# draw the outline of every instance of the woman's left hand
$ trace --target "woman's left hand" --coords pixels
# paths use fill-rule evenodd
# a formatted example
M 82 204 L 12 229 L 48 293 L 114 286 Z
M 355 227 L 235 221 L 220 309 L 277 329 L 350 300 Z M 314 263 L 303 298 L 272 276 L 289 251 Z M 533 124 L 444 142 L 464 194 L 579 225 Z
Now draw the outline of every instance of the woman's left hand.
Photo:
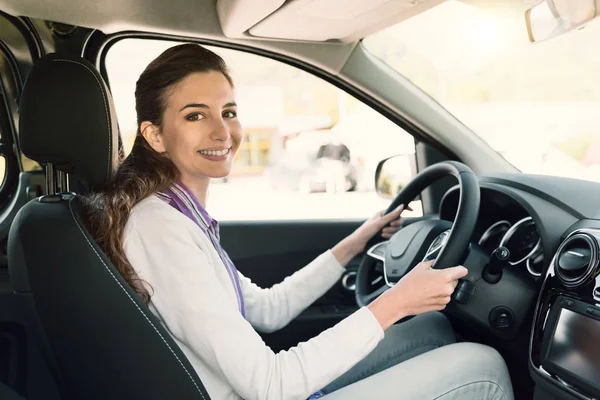
M 377 213 L 372 217 L 363 223 L 352 235 L 355 241 L 356 246 L 364 251 L 367 244 L 372 237 L 381 231 L 383 239 L 390 239 L 396 232 L 402 228 L 404 222 L 401 216 L 402 213 L 405 209 L 404 205 L 401 205 L 387 215 L 383 215 L 385 211 L 381 211 Z M 412 211 L 411 207 L 406 207 L 408 210 Z
M 404 204 L 400 206 L 388 214 L 383 216 L 385 211 L 380 211 L 361 225 L 361 226 L 332 249 L 333 254 L 342 265 L 347 265 L 348 262 L 357 255 L 365 251 L 367 244 L 372 237 L 381 231 L 383 238 L 388 239 L 395 233 L 402 228 L 403 222 L 401 215 L 405 208 Z M 412 211 L 411 207 L 406 207 L 406 209 Z

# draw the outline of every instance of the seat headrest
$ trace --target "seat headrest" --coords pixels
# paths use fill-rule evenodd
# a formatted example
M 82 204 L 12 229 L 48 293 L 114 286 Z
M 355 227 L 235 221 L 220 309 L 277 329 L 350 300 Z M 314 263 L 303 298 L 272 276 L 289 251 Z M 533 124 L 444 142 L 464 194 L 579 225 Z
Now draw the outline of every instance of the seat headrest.
M 26 156 L 42 164 L 51 163 L 57 170 L 76 175 L 89 189 L 96 190 L 101 189 L 111 177 L 118 162 L 118 126 L 113 101 L 107 86 L 99 73 L 91 63 L 78 57 L 49 54 L 35 63 L 25 83 L 20 101 L 19 134 L 20 148 Z

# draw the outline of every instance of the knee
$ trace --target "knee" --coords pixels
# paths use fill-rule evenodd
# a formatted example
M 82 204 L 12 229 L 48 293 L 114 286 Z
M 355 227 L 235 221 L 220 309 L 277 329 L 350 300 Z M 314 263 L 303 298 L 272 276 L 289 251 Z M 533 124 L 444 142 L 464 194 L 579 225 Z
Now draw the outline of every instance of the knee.
M 453 343 L 456 341 L 454 330 L 445 315 L 440 312 L 432 312 L 424 314 L 414 318 L 417 320 L 421 319 L 419 323 L 426 327 L 428 333 L 435 333 L 436 340 L 441 343 L 438 345 L 445 345 Z
M 475 343 L 460 343 L 448 346 L 454 354 L 459 356 L 460 361 L 455 361 L 463 365 L 455 365 L 457 371 L 462 371 L 466 381 L 473 381 L 469 383 L 478 383 L 487 382 L 492 383 L 496 386 L 491 390 L 495 394 L 490 396 L 490 398 L 513 399 L 512 386 L 508 369 L 504 360 L 500 354 L 494 349 L 488 346 Z
M 468 359 L 475 364 L 488 365 L 494 368 L 502 368 L 506 369 L 505 361 L 497 350 L 489 346 L 477 343 L 467 343 L 455 344 L 463 348 L 461 350 L 465 355 L 464 359 Z

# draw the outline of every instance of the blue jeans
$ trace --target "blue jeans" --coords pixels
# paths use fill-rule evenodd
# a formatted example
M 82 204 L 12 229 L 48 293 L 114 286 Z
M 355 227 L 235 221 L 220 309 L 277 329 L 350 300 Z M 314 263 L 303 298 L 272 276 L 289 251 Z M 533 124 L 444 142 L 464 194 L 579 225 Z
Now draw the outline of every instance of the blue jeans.
M 454 343 L 422 354 L 324 396 L 322 400 L 362 400 L 366 399 L 389 400 L 514 400 L 510 378 L 506 365 L 498 352 L 490 347 L 474 343 Z
M 405 322 L 394 325 L 387 330 L 384 338 L 371 353 L 344 374 L 322 389 L 325 394 L 331 393 L 341 388 L 362 380 L 414 357 L 439 347 L 454 343 L 455 339 L 454 333 L 450 324 L 444 315 L 438 312 L 434 312 L 417 316 Z

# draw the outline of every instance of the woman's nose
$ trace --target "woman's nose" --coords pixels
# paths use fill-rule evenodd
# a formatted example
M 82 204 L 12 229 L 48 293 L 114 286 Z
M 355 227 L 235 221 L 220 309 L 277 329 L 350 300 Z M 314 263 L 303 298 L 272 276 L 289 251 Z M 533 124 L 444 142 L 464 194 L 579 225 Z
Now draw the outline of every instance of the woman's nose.
M 211 139 L 219 141 L 226 141 L 229 139 L 230 135 L 229 129 L 227 125 L 223 119 L 219 119 L 215 124 L 215 125 L 211 133 Z

